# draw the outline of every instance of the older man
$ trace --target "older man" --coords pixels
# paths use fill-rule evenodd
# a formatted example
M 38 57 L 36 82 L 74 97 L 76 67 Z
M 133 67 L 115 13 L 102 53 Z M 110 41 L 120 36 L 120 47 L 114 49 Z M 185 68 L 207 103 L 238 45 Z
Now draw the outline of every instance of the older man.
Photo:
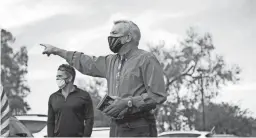
M 164 75 L 159 62 L 153 54 L 137 48 L 141 37 L 140 31 L 137 25 L 131 21 L 121 20 L 115 22 L 108 38 L 109 46 L 110 50 L 114 53 L 106 56 L 92 57 L 80 52 L 72 51 L 68 51 L 46 44 L 40 44 L 45 47 L 43 54 L 52 55 L 50 54 L 58 55 L 66 60 L 71 65 L 84 74 L 92 76 L 106 78 L 108 83 L 108 93 L 110 96 L 117 97 L 114 103 L 104 110 L 104 113 L 112 118 L 110 134 L 111 137 L 135 137 L 139 136 L 146 137 L 156 137 L 157 134 L 155 118 L 151 111 L 156 108 L 156 104 L 161 104 L 166 100 L 167 94 L 165 90 Z

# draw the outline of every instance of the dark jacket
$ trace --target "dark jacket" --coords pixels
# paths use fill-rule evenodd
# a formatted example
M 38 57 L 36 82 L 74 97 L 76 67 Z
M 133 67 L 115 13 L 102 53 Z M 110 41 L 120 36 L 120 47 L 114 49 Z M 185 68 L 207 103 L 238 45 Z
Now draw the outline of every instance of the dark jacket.
M 69 94 L 65 100 L 65 98 L 61 92 L 61 90 L 59 90 L 51 95 L 49 99 L 48 108 L 48 121 L 47 125 L 48 129 L 48 137 L 81 137 L 81 136 L 85 137 L 89 137 L 91 136 L 94 119 L 93 105 L 92 100 L 88 92 L 86 92 L 80 89 L 75 86 L 76 88 L 73 92 L 69 93 Z

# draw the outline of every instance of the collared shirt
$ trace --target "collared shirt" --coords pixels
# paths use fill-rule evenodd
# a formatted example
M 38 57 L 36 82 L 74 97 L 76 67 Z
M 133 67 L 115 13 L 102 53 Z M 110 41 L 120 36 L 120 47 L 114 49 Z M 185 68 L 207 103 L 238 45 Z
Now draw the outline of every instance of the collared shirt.
M 82 73 L 88 75 L 92 76 L 105 78 L 107 79 L 108 93 L 111 96 L 117 96 L 123 98 L 132 97 L 134 107 L 133 111 L 138 112 L 143 109 L 150 109 L 155 108 L 156 105 L 162 103 L 166 100 L 167 94 L 165 90 L 164 74 L 161 66 L 159 62 L 155 56 L 151 53 L 137 48 L 134 48 L 124 55 L 125 60 L 120 71 L 120 76 L 118 76 L 118 67 L 121 61 L 120 55 L 117 54 L 113 55 L 102 56 L 96 57 L 92 57 L 79 52 L 68 51 L 65 58 L 69 64 L 73 66 Z
M 51 95 L 49 99 L 48 108 L 48 121 L 47 125 L 48 131 L 48 137 L 54 137 L 52 136 L 63 137 L 75 137 L 79 136 L 81 137 L 83 136 L 90 137 L 92 131 L 94 114 L 92 101 L 90 95 L 86 92 L 80 89 L 75 86 L 75 90 L 74 91 L 69 93 L 69 95 L 65 98 L 61 91 L 62 90 L 59 90 Z M 89 124 L 85 124 L 85 122 L 87 123 Z

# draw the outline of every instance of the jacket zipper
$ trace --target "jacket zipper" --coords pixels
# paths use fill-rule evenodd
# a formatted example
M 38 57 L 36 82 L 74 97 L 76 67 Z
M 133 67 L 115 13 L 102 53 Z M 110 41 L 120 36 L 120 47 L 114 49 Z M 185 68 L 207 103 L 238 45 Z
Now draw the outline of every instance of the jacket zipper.
M 64 101 L 66 102 L 68 97 L 70 93 L 65 97 L 62 93 L 63 98 L 64 96 Z

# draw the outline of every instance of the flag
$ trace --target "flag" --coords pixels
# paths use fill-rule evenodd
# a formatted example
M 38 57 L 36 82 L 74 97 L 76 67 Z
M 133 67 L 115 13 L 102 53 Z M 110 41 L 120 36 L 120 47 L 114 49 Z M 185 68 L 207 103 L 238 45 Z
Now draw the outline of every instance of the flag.
M 9 124 L 10 120 L 10 113 L 8 99 L 6 95 L 5 91 L 4 91 L 2 86 L 0 86 L 1 87 L 0 94 L 1 98 L 0 105 L 1 109 L 0 116 L 1 121 L 0 119 L 0 131 L 1 135 L 0 135 L 1 137 L 5 137 L 9 136 L 10 129 L 8 128 L 10 128 Z

